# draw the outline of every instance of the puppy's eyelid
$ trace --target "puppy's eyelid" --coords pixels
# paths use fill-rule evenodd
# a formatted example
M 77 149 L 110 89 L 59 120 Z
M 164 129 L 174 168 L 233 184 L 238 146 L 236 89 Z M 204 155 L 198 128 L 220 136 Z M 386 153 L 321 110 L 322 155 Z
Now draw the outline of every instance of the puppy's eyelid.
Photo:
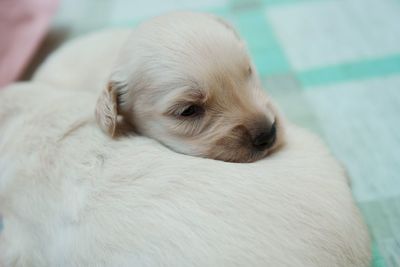
M 163 114 L 163 115 L 168 116 L 175 116 L 175 114 L 177 114 L 179 109 L 179 105 L 177 104 L 176 104 L 172 106 L 167 109 Z
M 200 90 L 194 90 L 186 95 L 189 101 L 193 102 L 197 102 L 201 103 L 205 102 L 207 98 L 207 94 L 204 91 Z M 198 103 L 194 103 L 192 104 L 196 104 Z
M 201 106 L 203 109 L 208 98 L 207 92 L 203 90 L 198 86 L 195 87 L 191 86 L 190 88 L 182 92 L 178 101 L 176 98 L 174 102 L 170 103 L 169 107 L 163 114 L 163 115 L 176 117 L 180 114 L 187 108 L 192 105 Z
M 171 116 L 176 116 L 180 114 L 183 110 L 189 106 L 191 105 L 187 103 L 177 102 L 168 108 L 164 113 L 164 115 Z
M 183 111 L 191 106 L 196 106 L 201 107 L 203 106 L 199 103 L 178 102 L 170 107 L 170 109 L 169 107 L 165 113 L 164 111 L 164 115 L 176 117 L 180 117 L 180 116 Z

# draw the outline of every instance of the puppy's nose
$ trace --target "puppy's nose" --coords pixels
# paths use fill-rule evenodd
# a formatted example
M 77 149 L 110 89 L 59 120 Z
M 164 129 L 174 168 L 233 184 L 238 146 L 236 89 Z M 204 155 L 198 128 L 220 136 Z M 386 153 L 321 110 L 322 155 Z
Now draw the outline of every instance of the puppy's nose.
M 254 148 L 260 151 L 270 148 L 274 143 L 276 139 L 276 126 L 275 121 L 270 127 L 264 128 L 256 133 L 252 139 L 252 144 Z

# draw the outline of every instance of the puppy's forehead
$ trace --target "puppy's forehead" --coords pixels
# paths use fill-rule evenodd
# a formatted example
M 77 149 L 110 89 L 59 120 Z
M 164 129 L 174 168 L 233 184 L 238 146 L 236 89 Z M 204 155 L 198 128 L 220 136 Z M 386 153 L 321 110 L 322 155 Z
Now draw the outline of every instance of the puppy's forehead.
M 185 98 L 186 96 L 197 95 L 197 98 L 201 98 L 199 93 L 200 89 L 203 95 L 207 95 L 211 92 L 215 93 L 220 88 L 227 90 L 240 87 L 246 77 L 250 63 L 250 58 L 243 43 L 230 25 L 215 16 L 205 14 L 181 12 L 160 16 L 140 26 L 131 40 L 132 53 L 137 56 L 134 66 L 144 71 L 143 75 L 148 84 L 146 92 L 150 91 L 157 101 L 163 96 L 170 96 L 167 98 Z
M 153 53 L 153 55 L 173 63 L 179 63 L 192 64 L 198 66 L 204 65 L 204 59 L 208 60 L 213 59 L 218 62 L 222 62 L 227 59 L 248 58 L 243 43 L 234 29 L 227 23 L 221 19 L 215 16 L 207 14 L 184 12 L 178 12 L 157 17 L 141 25 L 137 30 L 138 35 L 133 36 L 141 47 L 150 47 L 154 49 L 150 50 L 146 49 L 146 54 Z
M 218 17 L 214 15 L 202 13 L 192 12 L 172 12 L 154 18 L 143 23 L 139 25 L 139 28 L 144 28 L 147 32 L 148 30 L 152 31 L 153 29 L 158 30 L 159 34 L 175 32 L 177 34 L 185 33 L 191 31 L 194 35 L 198 34 L 209 33 L 219 33 L 224 32 L 232 36 L 237 39 L 240 39 L 233 27 L 229 23 Z

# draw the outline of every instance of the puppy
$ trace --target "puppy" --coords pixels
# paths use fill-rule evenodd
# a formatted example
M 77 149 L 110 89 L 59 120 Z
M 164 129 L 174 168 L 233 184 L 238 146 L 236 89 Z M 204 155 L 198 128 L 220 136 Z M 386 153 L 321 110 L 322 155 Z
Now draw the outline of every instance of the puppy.
M 253 164 L 232 164 L 174 153 L 148 138 L 135 136 L 113 140 L 102 134 L 94 122 L 86 123 L 67 136 L 69 129 L 93 113 L 94 93 L 63 90 L 41 83 L 30 82 L 12 85 L 0 92 L 0 212 L 4 220 L 4 227 L 0 234 L 0 267 L 71 267 L 81 266 L 90 267 L 139 266 L 143 267 L 216 266 L 232 267 L 243 266 L 305 266 L 310 267 L 333 266 L 369 266 L 370 244 L 368 232 L 347 185 L 344 172 L 318 137 L 293 125 L 287 124 L 287 145 L 274 155 L 272 160 L 261 160 Z
M 277 148 L 283 143 L 283 130 L 281 118 L 261 87 L 261 83 L 243 42 L 236 31 L 226 22 L 212 15 L 186 12 L 179 12 L 156 17 L 142 24 L 134 30 L 121 51 L 106 87 L 99 98 L 96 109 L 96 117 L 98 124 L 103 131 L 113 137 L 127 131 L 123 124 L 132 126 L 135 132 L 153 138 L 175 151 L 190 155 L 232 162 L 252 162 L 264 157 Z

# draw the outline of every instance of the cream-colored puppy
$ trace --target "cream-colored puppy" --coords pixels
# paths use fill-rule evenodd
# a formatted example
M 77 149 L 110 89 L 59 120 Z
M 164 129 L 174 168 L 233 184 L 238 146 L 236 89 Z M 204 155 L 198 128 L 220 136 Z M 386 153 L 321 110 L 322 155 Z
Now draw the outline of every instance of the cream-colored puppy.
M 343 171 L 320 140 L 309 132 L 287 124 L 287 145 L 266 159 L 250 164 L 238 164 L 187 156 L 172 152 L 148 137 L 130 136 L 112 140 L 100 131 L 94 120 L 81 124 L 87 116 L 93 114 L 95 100 L 92 93 L 61 90 L 38 83 L 14 84 L 0 92 L 0 212 L 4 220 L 4 227 L 0 234 L 0 266 L 5 267 L 190 267 L 234 267 L 243 266 L 262 267 L 266 266 L 281 267 L 369 267 L 370 244 L 366 227 L 354 202 Z
M 75 40 L 64 46 L 45 62 L 33 79 L 63 88 L 96 92 L 103 90 L 97 106 L 97 117 L 99 125 L 107 134 L 114 136 L 126 132 L 126 126 L 133 126 L 135 131 L 157 140 L 176 151 L 186 154 L 229 161 L 244 162 L 254 161 L 265 156 L 284 142 L 282 120 L 263 90 L 244 43 L 236 32 L 228 23 L 213 15 L 187 12 L 177 12 L 157 17 L 142 24 L 132 31 L 127 29 L 108 30 Z
M 157 140 L 176 151 L 186 154 L 236 162 L 249 162 L 262 158 L 282 143 L 282 132 L 281 121 L 276 111 L 262 89 L 259 79 L 242 40 L 231 26 L 217 17 L 206 14 L 183 12 L 169 14 L 154 18 L 140 25 L 128 39 L 121 51 L 108 83 L 98 102 L 96 113 L 98 124 L 104 131 L 112 136 L 117 134 L 120 123 L 119 116 L 139 133 Z
M 111 136 L 118 135 L 122 123 L 128 123 L 136 132 L 159 141 L 175 151 L 191 155 L 235 162 L 249 162 L 257 160 L 265 156 L 280 145 L 283 139 L 282 134 L 281 120 L 272 104 L 262 89 L 259 79 L 243 42 L 231 26 L 217 17 L 206 14 L 182 12 L 168 14 L 151 19 L 135 29 L 121 50 L 107 85 L 98 102 L 96 116 L 99 126 Z

